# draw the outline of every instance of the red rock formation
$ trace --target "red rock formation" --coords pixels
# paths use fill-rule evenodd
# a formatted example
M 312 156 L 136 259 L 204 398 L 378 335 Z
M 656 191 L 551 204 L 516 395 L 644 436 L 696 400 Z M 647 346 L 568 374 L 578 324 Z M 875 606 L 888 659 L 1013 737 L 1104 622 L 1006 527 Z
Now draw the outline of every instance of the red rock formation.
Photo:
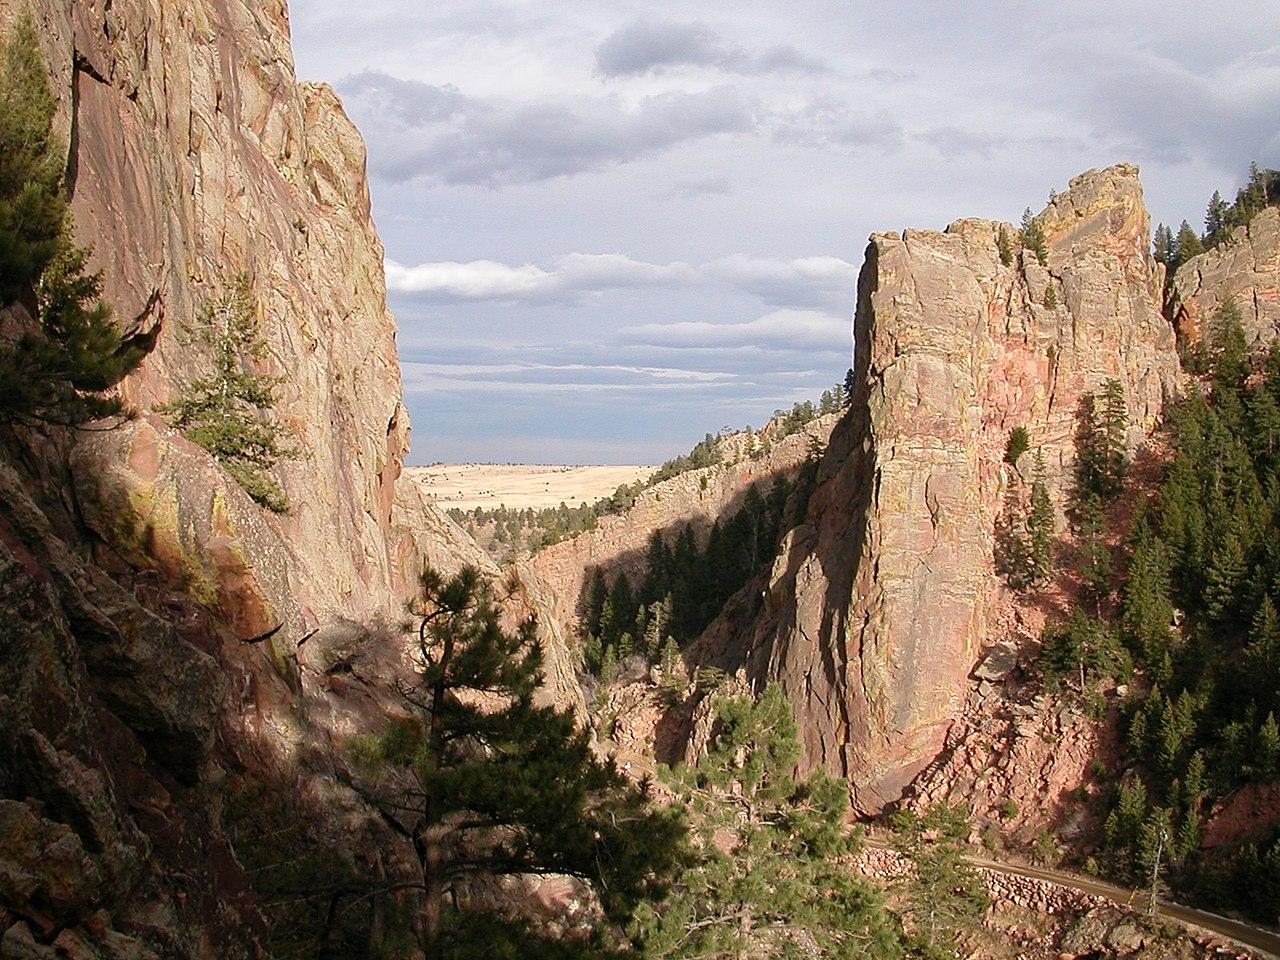
M 648 542 L 654 531 L 662 531 L 671 539 L 687 523 L 701 537 L 717 518 L 735 510 L 741 497 L 755 484 L 765 493 L 777 477 L 793 478 L 800 466 L 824 446 L 839 417 L 829 415 L 816 419 L 794 434 L 777 440 L 779 423 L 775 420 L 761 430 L 757 437 L 770 440 L 767 452 L 753 458 L 746 434 L 731 434 L 720 442 L 723 461 L 710 467 L 687 471 L 645 490 L 627 512 L 602 517 L 596 529 L 541 550 L 521 566 L 526 582 L 537 582 L 545 598 L 544 610 L 562 639 L 571 636 L 582 591 L 596 566 L 602 566 L 612 575 L 621 570 L 638 586 L 644 574 Z
M 251 277 L 268 354 L 262 370 L 285 377 L 275 414 L 306 452 L 305 457 L 281 464 L 276 473 L 292 504 L 288 516 L 261 518 L 284 549 L 285 568 L 232 565 L 219 573 L 217 556 L 204 557 L 214 578 L 245 579 L 239 592 L 258 590 L 268 616 L 284 617 L 269 580 L 285 580 L 301 620 L 287 624 L 292 641 L 326 618 L 391 609 L 393 602 L 387 542 L 395 484 L 409 436 L 394 342 L 395 325 L 386 308 L 381 246 L 371 222 L 363 142 L 330 88 L 295 82 L 285 4 L 219 0 L 175 4 L 154 0 L 0 0 L 0 29 L 20 10 L 30 6 L 39 23 L 69 151 L 69 175 L 78 240 L 95 248 L 94 265 L 103 269 L 106 299 L 129 334 L 155 343 L 153 351 L 123 386 L 124 395 L 143 412 L 173 397 L 183 384 L 204 373 L 204 357 L 182 334 L 204 299 L 221 294 L 241 272 Z M 165 507 L 142 499 L 152 481 L 116 468 L 137 458 L 141 441 L 155 460 L 197 462 L 203 453 L 185 449 L 157 420 L 148 429 L 101 438 L 78 456 L 78 479 L 101 500 L 151 516 Z M 151 536 L 160 569 L 192 544 L 178 544 L 157 527 Z M 250 553 L 252 543 L 228 548 Z
M 1272 206 L 1258 213 L 1249 224 L 1236 228 L 1224 243 L 1182 265 L 1175 275 L 1170 294 L 1170 304 L 1179 335 L 1185 342 L 1194 343 L 1201 337 L 1205 326 L 1226 299 L 1233 300 L 1239 307 L 1244 327 L 1250 341 L 1270 342 L 1280 331 L 1280 208 Z
M 993 569 L 993 529 L 1011 469 L 1002 463 L 1010 429 L 1024 425 L 1043 454 L 1056 498 L 1073 456 L 1073 424 L 1081 396 L 1112 376 L 1124 385 L 1135 444 L 1156 422 L 1165 396 L 1177 390 L 1178 370 L 1171 327 L 1159 311 L 1163 272 L 1149 254 L 1149 221 L 1135 167 L 1119 166 L 1079 176 L 1040 216 L 1049 248 L 1046 267 L 1024 250 L 1011 267 L 1001 263 L 997 249 L 998 223 L 960 220 L 944 231 L 873 235 L 862 273 L 855 333 L 857 391 L 852 414 L 840 423 L 827 450 L 805 524 L 790 534 L 769 583 L 766 613 L 735 645 L 757 678 L 780 681 L 794 702 L 808 765 L 822 764 L 850 780 L 857 808 L 870 812 L 897 798 L 912 778 L 938 754 L 968 692 L 970 671 L 985 648 L 999 639 L 991 616 L 1003 588 Z M 1050 285 L 1058 306 L 1043 306 Z

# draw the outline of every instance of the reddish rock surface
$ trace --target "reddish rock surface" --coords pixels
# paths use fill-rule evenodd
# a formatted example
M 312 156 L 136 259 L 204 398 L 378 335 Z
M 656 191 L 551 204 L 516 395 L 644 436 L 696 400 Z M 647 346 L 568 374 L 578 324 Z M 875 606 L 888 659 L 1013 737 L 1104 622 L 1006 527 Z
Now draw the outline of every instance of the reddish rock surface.
M 1173 330 L 1160 311 L 1163 272 L 1149 254 L 1149 224 L 1136 167 L 1119 166 L 1080 175 L 1040 216 L 1049 247 L 1047 267 L 1023 250 L 1011 266 L 1002 265 L 997 250 L 998 223 L 962 219 L 943 232 L 913 231 L 873 236 L 862 273 L 855 332 L 857 390 L 851 415 L 841 421 L 822 460 L 818 488 L 811 500 L 806 523 L 791 533 L 770 577 L 765 617 L 719 644 L 738 653 L 755 677 L 781 682 L 795 705 L 808 766 L 822 764 L 851 782 L 856 808 L 870 813 L 902 795 L 903 788 L 942 751 L 948 730 L 964 708 L 971 670 L 987 646 L 1001 639 L 993 616 L 1003 589 L 993 570 L 993 529 L 1012 470 L 1001 462 L 1010 429 L 1024 425 L 1043 454 L 1056 501 L 1073 457 L 1073 425 L 1081 396 L 1112 376 L 1124 385 L 1135 446 L 1157 422 L 1164 396 L 1179 389 Z M 1053 285 L 1058 307 L 1043 306 L 1045 290 Z

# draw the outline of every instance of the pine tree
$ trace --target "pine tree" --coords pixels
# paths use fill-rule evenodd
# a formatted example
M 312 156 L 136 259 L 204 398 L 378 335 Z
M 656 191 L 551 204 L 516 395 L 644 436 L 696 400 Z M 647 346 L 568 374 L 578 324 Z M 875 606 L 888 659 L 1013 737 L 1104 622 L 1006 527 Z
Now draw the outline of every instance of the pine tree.
M 1122 385 L 1119 380 L 1112 378 L 1103 382 L 1099 423 L 1100 431 L 1098 450 L 1103 481 L 1102 494 L 1115 493 L 1124 475 L 1128 458 L 1128 412 Z
M 1175 260 L 1176 265 L 1180 266 L 1194 257 L 1198 256 L 1204 252 L 1203 242 L 1185 219 L 1180 226 L 1174 242 Z
M 1017 426 L 1011 430 L 1006 443 L 1005 462 L 1015 466 L 1022 455 L 1026 453 L 1030 446 L 1030 434 L 1024 426 Z
M 1214 402 L 1216 407 L 1225 408 L 1230 404 L 1230 409 L 1221 409 L 1229 421 L 1234 424 L 1237 418 L 1233 414 L 1250 372 L 1249 352 L 1239 308 L 1234 299 L 1226 299 L 1212 317 L 1209 332 L 1210 336 L 1209 355 L 1211 376 L 1214 389 Z
M 1158 225 L 1155 231 L 1153 241 L 1153 256 L 1155 260 L 1169 268 L 1174 268 L 1175 255 L 1173 233 L 1164 223 Z
M 889 821 L 895 832 L 893 847 L 910 863 L 910 870 L 898 883 L 905 900 L 904 913 L 917 953 L 928 960 L 955 957 L 956 936 L 977 930 L 990 905 L 983 880 L 967 859 L 970 824 L 961 809 L 944 803 L 931 808 L 921 815 L 905 808 L 894 813 Z
M 1217 241 L 1219 235 L 1226 229 L 1229 206 L 1222 197 L 1219 191 L 1215 190 L 1207 208 L 1205 220 L 1205 242 L 1211 244 Z
M 187 438 L 207 450 L 255 501 L 275 512 L 286 512 L 289 504 L 278 482 L 268 475 L 282 460 L 299 458 L 301 451 L 287 441 L 288 431 L 269 418 L 282 378 L 258 372 L 249 365 L 268 356 L 259 330 L 248 278 L 241 276 L 226 294 L 206 301 L 188 332 L 191 341 L 208 349 L 213 372 L 192 382 L 177 399 L 159 408 Z
M 1104 539 L 1105 531 L 1105 518 L 1101 497 L 1091 491 L 1075 508 L 1075 524 L 1080 560 L 1080 568 L 1087 599 L 1093 605 L 1095 616 L 1101 616 L 1103 604 L 1110 595 L 1111 552 Z
M 1217 550 L 1212 555 L 1203 575 L 1204 614 L 1213 622 L 1229 622 L 1234 617 L 1238 603 L 1237 593 L 1247 571 L 1246 560 L 1239 538 L 1233 533 L 1228 533 Z
M 1058 306 L 1058 301 L 1055 287 L 1051 281 L 1046 287 L 1043 299 L 1043 306 L 1049 310 L 1056 310 Z
M 846 408 L 852 403 L 856 390 L 856 376 L 854 371 L 851 367 L 846 374 L 844 382 L 844 399 Z
M 1020 236 L 1023 247 L 1033 253 L 1041 266 L 1047 265 L 1048 253 L 1043 228 L 1038 219 L 1032 215 L 1030 208 L 1026 208 L 1022 217 Z
M 0 424 L 36 427 L 77 426 L 127 413 L 120 399 L 103 394 L 140 364 L 144 351 L 123 342 L 106 305 L 101 302 L 102 275 L 86 273 L 89 251 L 73 245 L 69 213 L 63 193 L 63 149 L 52 130 L 55 102 L 47 81 L 34 24 L 29 13 L 19 17 L 0 54 L 0 310 L 17 304 L 25 309 L 17 314 L 18 335 L 13 339 L 0 338 Z
M 1274 713 L 1268 713 L 1266 719 L 1258 731 L 1255 747 L 1253 753 L 1252 776 L 1259 781 L 1266 782 L 1274 780 L 1280 770 L 1280 728 L 1277 724 Z
M 642 912 L 634 932 L 651 960 L 711 957 L 787 958 L 800 955 L 833 958 L 892 958 L 904 955 L 899 932 L 877 892 L 838 861 L 855 847 L 844 818 L 848 805 L 848 785 L 819 771 L 798 782 L 791 774 L 799 755 L 796 726 L 784 693 L 774 684 L 756 700 L 750 697 L 723 697 L 716 700 L 717 732 L 705 758 L 693 770 L 681 770 L 673 778 L 673 790 L 689 809 L 700 839 L 698 860 L 684 872 L 668 900 Z
M 821 395 L 819 403 L 818 412 L 820 416 L 824 416 L 835 411 L 836 405 L 834 398 L 830 390 L 825 390 Z
M 571 712 L 534 704 L 542 679 L 542 657 L 531 618 L 512 633 L 504 631 L 491 589 L 474 567 L 466 567 L 448 580 L 429 568 L 421 576 L 421 593 L 413 608 L 419 618 L 417 676 L 397 686 L 408 715 L 392 723 L 374 744 L 364 746 L 362 762 L 375 778 L 368 791 L 390 825 L 412 843 L 421 873 L 417 883 L 405 878 L 395 886 L 416 887 L 421 897 L 420 945 L 428 960 L 476 954 L 475 925 L 484 923 L 484 947 L 490 956 L 531 954 L 501 952 L 536 936 L 527 928 L 469 904 L 474 883 L 494 878 L 561 873 L 589 884 L 611 922 L 625 924 L 642 901 L 660 896 L 682 862 L 685 828 L 676 812 L 650 807 L 645 789 L 626 782 L 611 762 L 597 758 L 587 733 L 577 729 Z
M 1104 829 L 1104 846 L 1107 850 L 1117 873 L 1124 877 L 1131 877 L 1140 861 L 1136 855 L 1140 833 L 1147 818 L 1148 804 L 1146 787 L 1139 779 L 1131 779 L 1121 783 L 1115 803 L 1105 822 Z
M 583 624 L 587 634 L 600 635 L 602 615 L 608 592 L 608 588 L 603 567 L 597 565 L 593 571 L 585 592 L 583 602 Z
M 35 22 L 28 11 L 18 17 L 0 52 L 0 308 L 21 301 L 34 309 L 33 288 L 64 242 L 67 208 L 63 187 L 65 149 L 52 129 L 56 103 L 47 79 Z
M 1014 261 L 1011 239 L 1008 231 L 1004 224 L 1001 224 L 997 237 L 997 245 L 999 257 L 1002 264 L 1007 267 L 1012 265 Z
M 1031 503 L 1027 523 L 1032 583 L 1043 584 L 1049 579 L 1052 569 L 1055 524 L 1053 507 L 1048 493 L 1042 456 L 1037 452 L 1031 492 Z

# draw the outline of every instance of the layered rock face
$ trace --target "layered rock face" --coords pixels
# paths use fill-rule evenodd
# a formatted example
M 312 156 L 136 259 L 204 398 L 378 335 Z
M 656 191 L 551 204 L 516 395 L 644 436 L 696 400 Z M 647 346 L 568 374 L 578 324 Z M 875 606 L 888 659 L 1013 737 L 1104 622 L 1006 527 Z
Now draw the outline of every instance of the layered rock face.
M 391 318 L 386 309 L 381 247 L 370 219 L 363 142 L 329 88 L 295 82 L 285 3 L 212 0 L 175 4 L 154 0 L 0 0 L 0 28 L 29 6 L 39 25 L 61 109 L 78 240 L 92 245 L 105 281 L 104 296 L 128 334 L 155 346 L 123 393 L 144 414 L 207 372 L 207 360 L 183 333 L 204 300 L 222 295 L 239 274 L 250 278 L 268 354 L 259 368 L 284 377 L 274 415 L 306 453 L 276 471 L 292 508 L 287 516 L 241 517 L 234 493 L 222 498 L 213 486 L 193 490 L 183 474 L 203 458 L 153 417 L 133 428 L 100 437 L 77 456 L 76 479 L 99 535 L 113 543 L 121 514 L 128 516 L 130 558 L 150 560 L 167 577 L 204 579 L 213 593 L 251 599 L 252 616 L 236 600 L 222 608 L 259 632 L 283 622 L 292 641 L 336 614 L 358 615 L 391 609 L 391 565 L 387 546 L 395 484 L 408 436 Z M 191 531 L 211 527 L 215 548 Z
M 645 573 L 649 538 L 659 531 L 671 542 L 685 524 L 691 524 L 700 539 L 716 519 L 735 513 L 748 489 L 755 484 L 763 495 L 779 477 L 793 479 L 799 467 L 824 447 L 838 418 L 833 413 L 814 420 L 795 433 L 777 440 L 780 423 L 774 420 L 749 441 L 746 434 L 731 434 L 720 441 L 721 464 L 684 472 L 642 492 L 627 512 L 602 517 L 595 530 L 545 548 L 520 567 L 524 580 L 539 590 L 558 646 L 564 646 L 578 614 L 577 606 L 595 567 L 603 567 L 610 577 L 621 571 L 638 587 Z M 769 443 L 768 450 L 753 456 L 748 442 Z
M 828 446 L 805 524 L 790 533 L 770 578 L 765 618 L 734 644 L 754 677 L 781 682 L 795 705 L 808 766 L 821 764 L 851 781 L 856 807 L 869 813 L 898 798 L 913 776 L 936 756 L 967 695 L 970 671 L 985 648 L 996 640 L 993 612 L 1003 590 L 993 568 L 994 526 L 1013 470 L 1002 463 L 1007 436 L 1014 426 L 1027 426 L 1058 501 L 1073 458 L 1073 428 L 1081 397 L 1111 377 L 1123 383 L 1135 445 L 1156 422 L 1165 397 L 1177 391 L 1178 369 L 1172 328 L 1160 313 L 1162 270 L 1149 255 L 1149 222 L 1136 167 L 1119 166 L 1080 175 L 1040 216 L 1048 246 L 1047 266 L 1024 250 L 1006 267 L 996 247 L 1000 223 L 962 219 L 942 233 L 916 230 L 872 236 L 861 278 L 855 333 L 857 395 Z
M 1220 306 L 1229 299 L 1239 307 L 1243 325 L 1249 340 L 1268 342 L 1280 335 L 1280 208 L 1272 206 L 1258 213 L 1248 225 L 1236 228 L 1228 241 L 1182 265 L 1175 275 L 1170 293 L 1171 310 L 1181 338 L 1188 343 L 1196 342 Z

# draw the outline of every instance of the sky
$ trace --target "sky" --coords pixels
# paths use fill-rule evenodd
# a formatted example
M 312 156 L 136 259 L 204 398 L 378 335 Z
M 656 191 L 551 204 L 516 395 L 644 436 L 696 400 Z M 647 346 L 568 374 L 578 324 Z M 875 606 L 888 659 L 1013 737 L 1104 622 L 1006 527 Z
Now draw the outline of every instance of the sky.
M 656 463 L 686 450 L 706 432 L 764 422 L 774 410 L 820 394 L 849 368 L 857 273 L 871 232 L 942 227 L 965 215 L 1015 220 L 1082 171 L 1123 161 L 1138 162 L 1154 220 L 1199 224 L 1211 192 L 1232 196 L 1252 161 L 1280 167 L 1280 4 L 1271 1 L 1005 0 L 787 0 L 631 0 L 446 0 L 292 0 L 291 21 L 299 77 L 333 84 L 367 141 L 375 220 L 385 246 L 388 285 L 414 433 L 410 462 Z

